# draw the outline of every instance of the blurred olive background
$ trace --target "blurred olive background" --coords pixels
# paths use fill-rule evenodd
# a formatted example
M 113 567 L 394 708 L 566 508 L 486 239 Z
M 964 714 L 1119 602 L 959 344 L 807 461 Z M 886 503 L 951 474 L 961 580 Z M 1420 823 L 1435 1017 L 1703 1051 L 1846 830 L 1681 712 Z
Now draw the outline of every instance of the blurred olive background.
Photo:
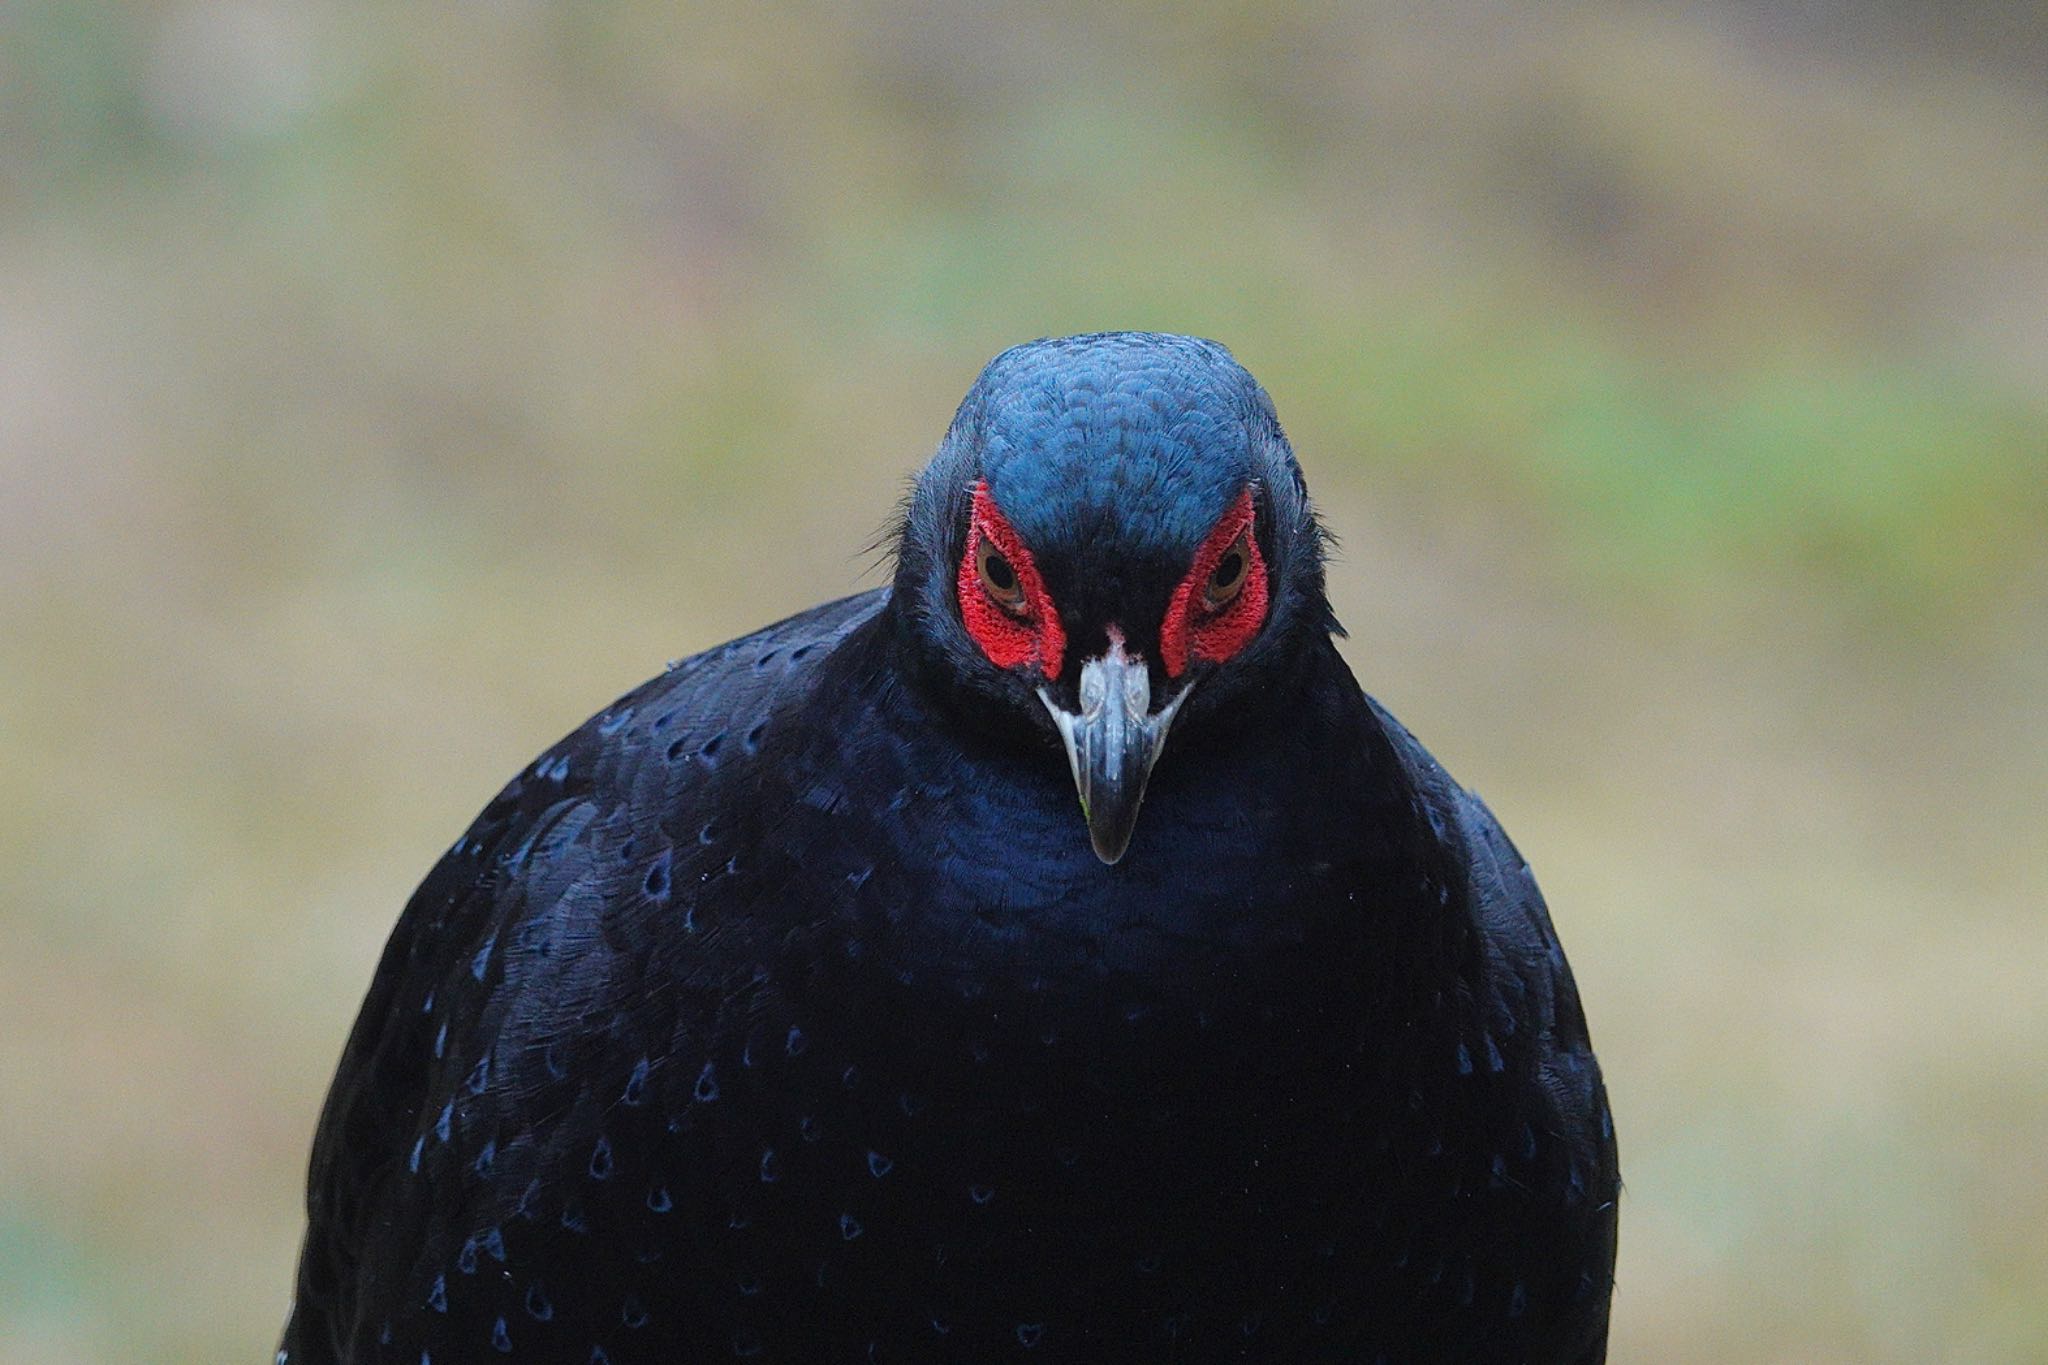
M 383 939 L 417 877 L 523 761 L 667 659 L 880 578 L 867 548 L 983 360 L 1016 340 L 1114 326 L 1190 331 L 1223 339 L 1272 391 L 1342 548 L 1331 577 L 1356 671 L 1498 810 L 1544 878 L 1611 1080 L 1627 1172 L 1614 1358 L 1661 1362 L 2048 1360 L 2048 248 L 2048 10 L 2009 3 L 1422 5 L 854 3 L 839 6 L 7 2 L 0 5 L 0 1356 L 2 1362 L 266 1360 L 287 1304 L 303 1164 L 322 1092 Z

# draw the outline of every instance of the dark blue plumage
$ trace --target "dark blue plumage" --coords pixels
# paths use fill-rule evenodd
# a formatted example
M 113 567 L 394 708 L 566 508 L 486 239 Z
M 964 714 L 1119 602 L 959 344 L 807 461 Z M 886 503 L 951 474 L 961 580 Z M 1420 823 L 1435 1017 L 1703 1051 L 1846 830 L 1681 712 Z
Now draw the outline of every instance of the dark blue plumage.
M 911 499 L 892 587 L 821 607 L 692 659 L 632 691 L 539 758 L 494 800 L 416 892 L 390 942 L 340 1066 L 316 1139 L 296 1304 L 279 1357 L 294 1362 L 641 1361 L 1599 1361 L 1604 1353 L 1618 1182 L 1612 1124 L 1569 971 L 1528 868 L 1488 812 L 1357 686 L 1331 643 L 1317 525 L 1269 401 L 1220 346 L 1184 338 L 1118 334 L 1021 346 L 985 370 Z M 1053 717 L 1083 710 L 1084 673 L 1122 655 L 1171 723 L 1126 850 L 1092 848 Z M 1247 487 L 1269 599 L 1254 637 L 1175 676 L 1161 666 L 1161 623 L 1205 538 Z M 1055 669 L 995 666 L 962 616 L 978 480 L 1029 548 L 1067 645 Z

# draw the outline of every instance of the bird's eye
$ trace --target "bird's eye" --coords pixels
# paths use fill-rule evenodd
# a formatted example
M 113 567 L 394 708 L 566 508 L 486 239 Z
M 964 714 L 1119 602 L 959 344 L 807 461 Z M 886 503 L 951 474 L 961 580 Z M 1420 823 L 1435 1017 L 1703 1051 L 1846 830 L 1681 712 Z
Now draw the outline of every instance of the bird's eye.
M 1245 529 L 1228 547 L 1218 561 L 1205 586 L 1205 602 L 1212 611 L 1227 606 L 1238 594 L 1246 581 L 1250 563 L 1249 528 Z
M 1014 567 L 987 537 L 979 540 L 976 555 L 976 568 L 981 585 L 988 596 L 1006 611 L 1021 617 L 1026 612 L 1023 586 Z

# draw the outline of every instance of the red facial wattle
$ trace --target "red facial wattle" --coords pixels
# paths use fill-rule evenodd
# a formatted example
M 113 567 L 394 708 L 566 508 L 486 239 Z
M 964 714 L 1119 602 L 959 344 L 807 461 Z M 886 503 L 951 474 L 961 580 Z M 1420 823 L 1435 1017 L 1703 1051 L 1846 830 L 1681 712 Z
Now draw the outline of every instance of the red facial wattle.
M 996 667 L 1008 669 L 1035 663 L 1048 678 L 1056 678 L 1061 671 L 1066 640 L 1063 626 L 1030 554 L 996 504 L 983 481 L 974 485 L 969 531 L 957 574 L 957 596 L 964 624 L 977 644 Z M 977 570 L 977 554 L 983 541 L 992 544 L 1015 572 L 1023 597 L 1019 607 L 1006 607 L 991 597 Z
M 1174 591 L 1160 630 L 1160 657 L 1169 677 L 1179 677 L 1194 659 L 1220 663 L 1234 656 L 1256 636 L 1266 617 L 1269 601 L 1268 575 L 1255 535 L 1249 534 L 1255 516 L 1252 492 L 1246 487 L 1204 540 L 1187 574 Z M 1212 609 L 1205 591 L 1221 560 L 1242 535 L 1248 561 L 1242 585 L 1228 602 Z

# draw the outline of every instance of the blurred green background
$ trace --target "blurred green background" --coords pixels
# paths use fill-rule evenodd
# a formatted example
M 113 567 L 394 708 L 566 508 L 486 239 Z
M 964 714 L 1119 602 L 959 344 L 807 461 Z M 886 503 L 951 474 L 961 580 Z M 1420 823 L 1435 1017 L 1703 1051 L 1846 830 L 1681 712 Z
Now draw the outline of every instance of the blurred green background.
M 1331 577 L 1359 675 L 1497 808 L 1543 876 L 1610 1075 L 1627 1176 L 1613 1355 L 1626 1362 L 2048 1360 L 2048 9 L 2008 3 L 1424 5 L 855 3 L 833 6 L 223 3 L 0 2 L 0 1323 L 0 1362 L 266 1360 L 288 1299 L 301 1174 L 319 1100 L 382 941 L 417 877 L 518 765 L 664 660 L 878 579 L 866 547 L 983 360 L 1019 339 L 1112 326 L 1194 331 L 1226 341 L 1273 393 L 1343 550 Z

